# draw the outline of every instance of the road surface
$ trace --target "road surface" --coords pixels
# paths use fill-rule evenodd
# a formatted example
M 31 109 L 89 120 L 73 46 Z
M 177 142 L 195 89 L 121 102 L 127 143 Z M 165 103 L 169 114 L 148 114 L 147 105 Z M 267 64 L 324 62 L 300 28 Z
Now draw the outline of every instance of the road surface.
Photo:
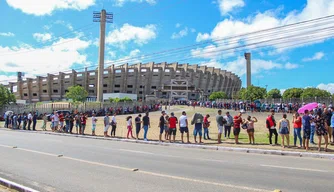
M 251 154 L 185 148 L 166 146 L 161 146 L 102 140 L 57 136 L 0 129 L 0 177 L 5 178 L 40 191 L 69 191 L 73 192 L 96 191 L 125 191 L 134 192 L 149 191 L 160 192 L 179 191 L 186 192 L 215 191 L 233 192 L 246 191 L 272 191 L 278 188 L 284 192 L 310 191 L 333 192 L 334 161 L 330 160 Z

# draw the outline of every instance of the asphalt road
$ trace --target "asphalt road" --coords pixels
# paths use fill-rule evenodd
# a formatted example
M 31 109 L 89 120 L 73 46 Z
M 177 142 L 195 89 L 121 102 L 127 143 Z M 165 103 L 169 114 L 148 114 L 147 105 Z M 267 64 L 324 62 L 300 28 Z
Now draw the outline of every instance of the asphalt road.
M 0 177 L 16 182 L 41 191 L 69 191 L 73 192 L 94 191 L 127 191 L 131 192 L 148 191 L 162 192 L 177 191 L 188 192 L 211 191 L 272 191 L 277 188 L 284 192 L 305 191 L 333 192 L 334 161 L 330 160 L 251 154 L 184 148 L 177 147 L 140 144 L 112 141 L 58 136 L 5 130 L 0 128 Z

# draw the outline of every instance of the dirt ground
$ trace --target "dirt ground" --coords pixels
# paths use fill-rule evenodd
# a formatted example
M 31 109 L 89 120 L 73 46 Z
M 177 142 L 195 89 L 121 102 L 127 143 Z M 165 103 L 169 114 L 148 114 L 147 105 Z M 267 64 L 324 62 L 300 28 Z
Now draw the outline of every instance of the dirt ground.
M 283 148 L 280 146 L 270 146 L 268 138 L 268 131 L 265 125 L 265 121 L 269 113 L 257 113 L 249 113 L 243 114 L 243 118 L 247 118 L 248 115 L 257 117 L 258 121 L 255 125 L 255 145 L 251 145 L 249 144 L 247 132 L 245 130 L 241 130 L 240 139 L 241 144 L 235 145 L 234 142 L 233 133 L 231 133 L 231 139 L 227 139 L 223 138 L 221 146 L 226 146 L 233 147 L 238 146 L 252 148 L 273 149 L 277 149 L 281 150 Z M 193 132 L 194 126 L 190 125 L 191 118 L 195 112 L 199 112 L 203 114 L 203 115 L 208 114 L 210 115 L 209 121 L 211 121 L 210 129 L 209 127 L 211 140 L 203 140 L 205 145 L 218 145 L 217 142 L 218 129 L 215 121 L 215 117 L 217 113 L 217 109 L 202 108 L 196 107 L 194 110 L 193 107 L 183 106 L 172 106 L 171 108 L 166 110 L 169 116 L 170 112 L 174 112 L 176 117 L 180 117 L 183 110 L 187 112 L 188 121 L 190 126 L 189 128 L 190 134 L 190 141 L 194 143 Z M 158 140 L 160 127 L 159 129 L 158 125 L 161 112 L 152 112 L 150 114 L 151 126 L 148 132 L 148 140 Z M 121 115 L 116 117 L 117 123 L 116 137 L 120 137 L 125 138 L 127 133 L 126 122 L 126 117 L 130 115 Z M 96 135 L 103 136 L 103 117 L 97 117 Z M 91 118 L 87 119 L 87 124 L 85 134 L 91 134 L 91 126 L 92 128 Z M 295 147 L 289 147 L 282 150 L 305 151 L 304 149 L 299 149 Z M 311 149 L 310 152 L 317 152 L 317 146 L 310 144 Z M 275 117 L 278 122 L 282 117 L 282 113 L 276 113 Z M 290 133 L 290 146 L 293 146 L 293 133 Z M 37 130 L 41 131 L 42 121 L 38 121 Z M 179 131 L 178 131 L 176 136 L 176 140 L 179 141 L 181 140 L 181 135 Z M 334 146 L 328 145 L 329 152 L 334 153 Z M 232 116 L 236 115 L 239 111 L 229 110 Z M 288 114 L 288 118 L 292 123 L 292 114 Z M 143 129 L 138 136 L 142 139 L 143 137 Z M 133 124 L 135 118 L 138 114 L 132 114 Z M 48 122 L 47 128 L 50 132 L 50 122 Z M 278 140 L 281 144 L 281 137 L 279 136 Z M 318 139 L 315 135 L 315 142 L 317 143 Z M 223 114 L 225 114 L 227 110 L 223 110 Z M 76 133 L 75 126 L 73 132 Z M 110 128 L 108 134 L 110 135 Z M 135 128 L 133 132 L 135 135 Z M 297 141 L 298 146 L 299 141 Z M 324 138 L 323 141 L 324 144 Z

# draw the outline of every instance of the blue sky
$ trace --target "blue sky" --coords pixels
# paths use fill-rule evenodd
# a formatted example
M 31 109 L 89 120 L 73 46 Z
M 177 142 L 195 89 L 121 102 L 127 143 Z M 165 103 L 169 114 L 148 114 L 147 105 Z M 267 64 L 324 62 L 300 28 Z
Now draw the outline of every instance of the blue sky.
M 96 66 L 98 49 L 97 45 L 99 36 L 99 23 L 92 23 L 92 11 L 99 11 L 103 8 L 114 14 L 114 23 L 107 24 L 106 39 L 106 65 L 115 64 L 146 62 L 174 62 L 205 65 L 222 68 L 233 72 L 240 76 L 245 87 L 245 61 L 243 55 L 246 50 L 252 53 L 252 84 L 264 87 L 268 84 L 268 89 L 277 88 L 282 90 L 293 87 L 318 87 L 334 93 L 334 85 L 331 68 L 334 55 L 332 49 L 334 41 L 331 39 L 334 35 L 330 29 L 326 31 L 323 26 L 333 27 L 327 24 L 334 18 L 329 18 L 326 25 L 320 25 L 314 22 L 295 30 L 287 28 L 288 32 L 281 30 L 273 30 L 273 34 L 257 33 L 255 37 L 250 35 L 237 38 L 238 35 L 281 26 L 334 14 L 334 0 L 174 0 L 56 0 L 50 1 L 28 0 L 0 0 L 0 14 L 2 18 L 0 29 L 0 83 L 16 79 L 15 74 L 18 71 L 26 72 L 26 77 L 42 76 L 60 71 L 67 71 L 71 69 L 81 70 L 85 67 L 92 69 Z M 250 44 L 272 39 L 283 37 L 283 40 L 266 44 L 259 44 L 249 47 Z M 154 53 L 188 46 L 192 46 L 187 48 L 155 54 Z

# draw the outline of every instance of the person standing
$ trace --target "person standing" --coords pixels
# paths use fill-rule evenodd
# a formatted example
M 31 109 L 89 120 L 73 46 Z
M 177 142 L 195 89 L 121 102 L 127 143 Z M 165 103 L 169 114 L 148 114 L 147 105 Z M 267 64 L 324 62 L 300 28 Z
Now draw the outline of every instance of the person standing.
M 224 126 L 224 136 L 226 140 L 226 138 L 230 139 L 230 136 L 231 128 L 233 125 L 233 118 L 228 111 L 227 113 L 226 111 L 226 115 L 224 117 L 225 121 L 226 119 L 226 124 Z
M 97 119 L 95 113 L 93 113 L 92 116 L 92 136 L 95 136 L 95 134 Z
M 112 136 L 116 137 L 116 130 L 117 126 L 116 115 L 116 111 L 111 118 L 111 127 L 112 125 L 111 134 L 111 138 Z
M 57 131 L 58 129 L 59 120 L 59 116 L 57 112 L 54 112 L 54 115 L 52 117 L 53 122 L 53 126 L 51 127 L 53 127 L 53 131 Z
M 331 121 L 332 113 L 330 108 L 325 108 L 324 113 L 325 119 L 326 121 L 325 126 L 327 127 L 329 139 L 329 143 L 331 143 L 332 139 L 332 132 Z M 334 138 L 333 139 L 334 141 Z
M 249 144 L 253 144 L 253 145 L 255 144 L 255 140 L 254 136 L 255 128 L 254 123 L 258 122 L 257 118 L 255 117 L 251 118 L 251 116 L 249 116 L 248 115 L 247 120 L 245 123 L 247 124 L 247 131 L 249 139 Z
M 333 110 L 331 110 L 332 112 L 331 121 L 331 125 L 330 126 L 332 129 L 332 133 L 333 139 L 332 144 L 334 144 L 334 130 L 333 132 L 334 128 L 334 107 L 330 108 Z
M 176 127 L 178 123 L 178 121 L 177 116 L 176 118 L 174 114 L 172 111 L 171 116 L 169 119 L 169 132 L 170 136 L 169 139 L 170 143 L 172 141 L 171 138 L 173 135 L 173 141 L 175 144 L 176 131 Z
M 283 120 L 282 118 L 279 122 L 279 132 L 281 136 L 282 140 L 282 148 L 285 148 L 285 138 L 287 142 L 287 146 L 290 147 L 289 144 L 289 139 L 290 127 L 290 123 L 288 119 L 287 120 L 287 115 L 285 114 L 283 114 Z
M 17 119 L 18 125 L 18 129 L 22 128 L 21 127 L 22 118 L 22 114 L 19 114 L 18 117 L 18 121 Z
M 314 137 L 316 129 L 316 125 L 314 121 L 316 116 L 315 117 L 314 110 L 311 110 L 309 115 L 311 119 L 311 127 L 310 142 L 311 144 L 316 145 L 316 143 L 314 141 Z
M 32 120 L 33 116 L 32 118 L 32 114 L 30 111 L 27 118 L 28 118 L 28 130 L 32 130 L 30 128 L 31 126 Z
M 65 118 L 65 133 L 68 133 L 70 128 L 70 120 L 69 113 L 66 113 Z
M 184 133 L 188 134 L 187 135 L 187 143 L 190 143 L 189 138 L 189 133 L 188 122 L 186 114 L 185 110 L 184 112 L 183 110 L 182 114 L 179 119 L 179 124 L 181 135 L 181 142 L 184 143 Z
M 303 130 L 303 145 L 304 149 L 309 150 L 309 143 L 311 132 L 311 119 L 309 115 L 309 111 L 307 110 L 306 109 L 302 118 Z
M 104 115 L 104 137 L 110 137 L 108 134 L 108 130 L 110 126 L 111 122 L 110 123 L 109 113 L 106 113 L 105 117 Z
M 216 121 L 218 129 L 218 142 L 220 145 L 221 141 L 221 137 L 223 132 L 224 125 L 226 124 L 226 121 L 222 115 L 222 110 L 218 110 L 218 115 L 216 117 Z
M 159 121 L 160 134 L 159 135 L 159 142 L 162 142 L 162 135 L 164 131 L 165 119 L 164 115 L 165 117 L 165 111 L 162 111 L 161 114 Z
M 36 131 L 37 117 L 37 115 L 34 111 L 32 118 L 32 123 L 33 123 L 32 127 L 33 131 Z
M 84 131 L 85 132 L 87 118 L 85 113 L 84 113 L 82 114 L 81 115 L 81 125 L 80 134 L 85 135 Z
M 271 110 L 271 115 L 268 116 L 266 120 L 266 126 L 269 131 L 269 141 L 270 145 L 274 145 L 272 143 L 272 137 L 274 133 L 275 136 L 275 145 L 278 145 L 278 134 L 276 128 L 276 121 L 274 117 L 275 113 L 275 111 L 273 110 Z
M 239 144 L 238 140 L 239 138 L 241 123 L 243 122 L 242 118 L 242 114 L 240 111 L 238 115 L 234 116 L 233 121 L 234 121 L 233 124 L 234 124 L 233 127 L 233 132 L 235 139 L 235 144 Z
M 17 121 L 18 117 L 17 114 L 14 113 L 13 116 L 13 129 L 18 129 Z
M 315 121 L 316 125 L 316 133 L 318 137 L 318 150 L 320 153 L 321 149 L 321 141 L 323 136 L 325 140 L 325 150 L 327 153 L 328 141 L 328 131 L 325 126 L 326 122 L 325 122 L 326 120 L 324 116 L 321 112 L 322 111 L 318 111 L 317 114 Z
M 131 138 L 134 139 L 133 133 L 132 130 L 133 129 L 132 122 L 132 116 L 129 116 L 126 118 L 127 122 L 127 128 L 128 130 L 127 135 L 127 139 L 129 139 L 129 135 L 131 135 Z
M 74 123 L 74 118 L 72 114 L 69 114 L 69 118 L 70 122 L 68 123 L 70 123 L 70 127 L 69 130 L 70 134 L 74 133 L 71 131 L 73 131 Z
M 27 115 L 25 112 L 23 115 L 23 130 L 26 130 L 27 122 L 28 120 Z
M 194 137 L 194 142 L 197 143 L 198 143 L 197 140 L 197 133 L 199 136 L 199 142 L 200 144 L 204 143 L 202 141 L 202 129 L 203 119 L 204 119 L 203 115 L 199 113 L 195 113 L 192 119 L 191 124 L 194 125 L 194 133 L 193 131 Z
M 301 128 L 302 124 L 302 119 L 299 114 L 300 113 L 295 113 L 293 116 L 293 121 L 292 121 L 294 128 L 294 145 L 296 148 L 297 138 L 298 137 L 300 144 L 298 148 L 301 148 L 302 146 Z
M 63 132 L 64 130 L 64 122 L 65 118 L 63 113 L 61 112 L 59 115 L 59 131 Z
M 142 117 L 141 114 L 137 114 L 139 115 L 135 118 L 136 130 L 136 140 L 138 140 L 139 135 L 141 127 L 141 122 L 142 124 L 141 117 Z
M 164 124 L 165 132 L 165 139 L 166 141 L 169 140 L 169 117 L 166 113 L 165 120 L 165 126 Z
M 42 127 L 41 127 L 43 131 L 46 131 L 47 122 L 47 118 L 46 113 L 44 113 L 42 118 L 43 122 L 43 123 Z
M 209 131 L 210 123 L 209 119 L 210 115 L 208 113 L 204 118 L 203 122 L 204 134 L 204 140 L 211 139 L 209 135 Z
M 143 122 L 144 136 L 144 141 L 148 141 L 147 136 L 148 130 L 150 126 L 150 123 L 149 112 L 146 112 L 144 117 L 143 118 Z
M 76 125 L 76 134 L 79 134 L 81 129 L 81 117 L 79 113 L 76 113 L 75 117 Z

